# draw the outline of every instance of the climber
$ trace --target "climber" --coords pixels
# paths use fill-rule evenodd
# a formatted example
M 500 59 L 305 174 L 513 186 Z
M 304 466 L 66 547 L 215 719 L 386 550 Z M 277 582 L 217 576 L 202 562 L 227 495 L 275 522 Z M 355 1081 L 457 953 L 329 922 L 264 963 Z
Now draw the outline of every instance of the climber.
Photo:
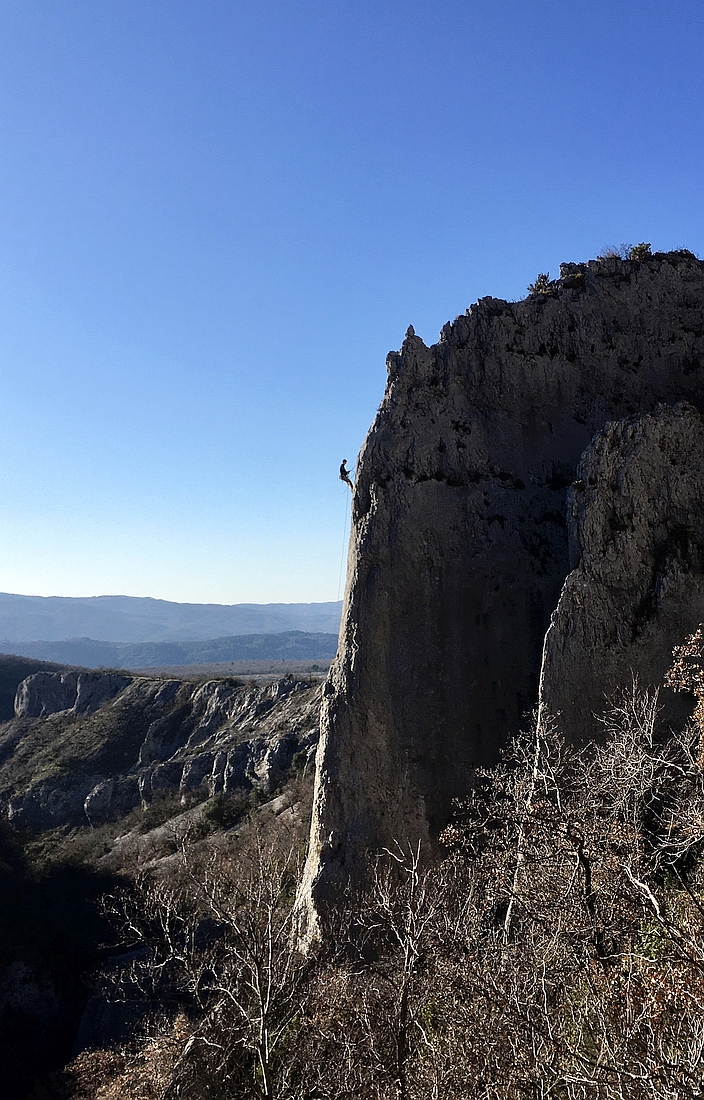
M 343 459 L 340 469 L 339 478 L 349 486 L 351 491 L 353 490 L 353 483 L 350 478 L 349 473 L 346 467 L 347 459 Z

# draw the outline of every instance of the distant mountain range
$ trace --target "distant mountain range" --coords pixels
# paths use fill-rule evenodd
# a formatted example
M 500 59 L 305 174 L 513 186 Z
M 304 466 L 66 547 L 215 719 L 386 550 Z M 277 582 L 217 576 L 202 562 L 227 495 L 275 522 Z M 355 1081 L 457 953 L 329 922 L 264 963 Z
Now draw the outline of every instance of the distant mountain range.
M 42 597 L 0 593 L 0 650 L 15 653 L 26 652 L 15 647 L 17 643 L 45 644 L 51 642 L 97 639 L 101 642 L 128 643 L 213 641 L 231 640 L 236 636 L 304 632 L 310 634 L 338 634 L 341 612 L 340 602 L 285 604 L 236 604 L 232 605 L 179 603 L 156 599 L 123 596 L 75 597 Z
M 255 634 L 188 642 L 153 642 L 131 643 L 102 641 L 89 638 L 78 638 L 58 641 L 0 642 L 0 648 L 9 653 L 35 659 L 91 668 L 117 668 L 132 669 L 219 663 L 247 660 L 329 660 L 335 656 L 337 645 L 337 634 L 317 632 L 289 631 L 275 634 Z

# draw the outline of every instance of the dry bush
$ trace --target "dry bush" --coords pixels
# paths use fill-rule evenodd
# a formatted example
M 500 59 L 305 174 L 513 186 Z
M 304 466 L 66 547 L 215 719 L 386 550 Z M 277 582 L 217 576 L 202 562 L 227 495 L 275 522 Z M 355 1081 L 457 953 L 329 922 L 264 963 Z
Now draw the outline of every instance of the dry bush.
M 703 837 L 704 805 L 696 726 L 676 735 L 658 726 L 657 692 L 641 692 L 635 684 L 604 716 L 605 742 L 578 754 L 544 718 L 528 736 L 515 742 L 501 767 L 477 772 L 475 787 L 443 838 L 453 854 L 443 865 L 421 874 L 415 856 L 405 859 L 400 880 L 379 874 L 357 920 L 374 932 L 373 947 L 320 975 L 308 1001 L 310 1049 L 307 1058 L 319 1095 L 490 1100 L 553 1096 L 573 1100 L 696 1097 L 704 1084 L 704 916 L 700 862 Z
M 293 849 L 253 831 L 236 856 L 214 844 L 183 850 L 182 876 L 171 884 L 144 881 L 137 895 L 113 899 L 130 943 L 142 945 L 146 955 L 135 963 L 135 976 L 173 1009 L 135 1047 L 104 1066 L 114 1079 L 76 1098 L 276 1098 L 280 1100 L 546 1100 L 701 1100 L 704 1088 L 704 779 L 700 762 L 701 716 L 682 731 L 671 731 L 660 722 L 657 693 L 634 685 L 610 707 L 603 720 L 604 740 L 577 752 L 544 713 L 528 733 L 513 742 L 499 767 L 476 771 L 471 793 L 442 837 L 449 857 L 424 870 L 419 850 L 399 845 L 379 856 L 367 893 L 348 898 L 320 955 L 303 960 L 295 950 L 291 921 L 298 867 Z M 669 682 L 700 696 L 702 634 L 677 651 Z
M 608 259 L 617 258 L 625 260 L 630 260 L 643 261 L 651 258 L 651 243 L 643 242 L 636 244 L 623 243 L 619 245 L 613 245 L 604 247 L 599 254 L 599 259 Z
M 138 1055 L 119 1081 L 124 1097 L 141 1096 L 139 1089 L 157 1088 L 158 1097 L 245 1096 L 268 1098 L 279 1094 L 278 1085 L 288 1077 L 288 1061 L 281 1056 L 296 1025 L 309 964 L 296 949 L 291 931 L 299 865 L 298 845 L 280 827 L 268 836 L 255 827 L 229 844 L 182 842 L 180 873 L 169 881 L 144 874 L 133 887 L 110 895 L 105 904 L 119 930 L 123 947 L 140 948 L 127 970 L 119 973 L 114 995 L 127 989 L 144 991 L 145 1003 L 159 1003 L 171 1010 L 139 1045 Z
M 179 1095 L 178 1084 L 174 1092 L 174 1082 L 179 1081 L 182 1053 L 192 1031 L 188 1018 L 183 1014 L 178 1014 L 175 1018 L 152 1025 L 153 1035 L 143 1036 L 139 1044 L 115 1050 L 95 1050 L 83 1052 L 72 1061 L 65 1072 L 65 1092 L 74 1100 L 160 1100 L 169 1095 Z M 201 1091 L 191 1092 L 190 1096 L 206 1097 L 210 1095 L 206 1087 Z
M 704 930 L 699 871 L 704 803 L 693 730 L 680 736 L 657 734 L 657 695 L 632 689 L 606 717 L 607 742 L 578 755 L 566 747 L 552 727 L 537 727 L 526 743 L 515 745 L 510 762 L 484 775 L 459 822 L 446 836 L 466 869 L 465 897 L 472 900 L 459 934 L 444 959 L 445 1003 L 451 1004 L 444 1064 L 452 1069 L 454 1093 L 470 1096 L 659 1097 L 699 1096 L 704 1076 L 701 1016 L 691 1010 L 704 996 L 704 958 L 698 945 Z M 461 955 L 466 962 L 461 972 L 454 960 Z

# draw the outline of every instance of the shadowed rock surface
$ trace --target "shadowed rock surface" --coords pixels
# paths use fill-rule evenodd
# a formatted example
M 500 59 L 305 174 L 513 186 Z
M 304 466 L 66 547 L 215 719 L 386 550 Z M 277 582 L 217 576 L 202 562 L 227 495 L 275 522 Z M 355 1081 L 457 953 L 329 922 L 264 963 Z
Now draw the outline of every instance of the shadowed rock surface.
M 547 633 L 541 682 L 541 701 L 552 714 L 560 713 L 560 726 L 573 741 L 582 742 L 600 736 L 600 722 L 594 717 L 604 711 L 605 697 L 627 686 L 635 675 L 644 686 L 660 685 L 671 662 L 673 647 L 704 620 L 704 420 L 692 406 L 659 407 L 654 413 L 609 424 L 595 439 L 579 463 L 577 484 L 568 493 L 568 515 L 572 561 L 577 565 L 567 578 Z M 683 698 L 663 696 L 670 712 Z
M 452 799 L 466 792 L 473 764 L 491 762 L 537 701 L 543 638 L 569 569 L 565 497 L 585 448 L 605 424 L 685 399 L 700 409 L 704 398 L 704 265 L 688 252 L 657 254 L 643 262 L 613 259 L 561 266 L 561 279 L 547 292 L 514 304 L 486 297 L 443 329 L 439 343 L 429 348 L 409 329 L 401 351 L 388 356 L 389 379 L 385 397 L 361 451 L 353 500 L 353 519 L 339 652 L 325 687 L 311 843 L 302 900 L 309 928 L 315 930 L 317 906 L 334 897 L 340 884 L 363 873 L 367 854 L 398 838 L 431 846 L 450 813 Z

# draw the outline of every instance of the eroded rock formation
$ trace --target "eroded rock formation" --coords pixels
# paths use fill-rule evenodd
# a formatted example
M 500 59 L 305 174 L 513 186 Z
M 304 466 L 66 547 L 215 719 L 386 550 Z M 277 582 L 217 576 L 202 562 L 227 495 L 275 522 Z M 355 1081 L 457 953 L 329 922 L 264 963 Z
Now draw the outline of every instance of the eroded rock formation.
M 600 736 L 599 716 L 604 710 L 605 700 L 636 675 L 644 685 L 659 685 L 671 661 L 673 647 L 704 620 L 704 420 L 692 405 L 660 406 L 655 412 L 608 424 L 596 437 L 579 463 L 577 483 L 569 490 L 567 511 L 573 569 L 567 578 L 546 636 L 540 695 L 541 701 L 573 741 L 582 742 Z M 671 710 L 677 701 L 665 695 L 664 702 Z
M 321 685 L 288 678 L 261 687 L 224 680 L 198 682 L 70 671 L 66 673 L 38 673 L 21 682 L 17 691 L 14 720 L 0 724 L 0 811 L 11 821 L 29 830 L 102 823 L 119 819 L 141 804 L 146 805 L 170 792 L 179 792 L 184 800 L 254 791 L 269 798 L 288 780 L 294 767 L 312 758 L 317 743 Z
M 87 714 L 93 712 L 125 688 L 131 681 L 131 677 L 120 674 L 84 671 L 68 671 L 60 673 L 39 672 L 27 677 L 19 686 L 15 700 L 15 717 L 43 717 L 69 710 L 76 714 Z
M 704 399 L 704 266 L 691 253 L 656 254 L 645 262 L 611 260 L 565 265 L 551 291 L 514 304 L 486 297 L 443 329 L 439 343 L 429 348 L 409 329 L 400 353 L 388 356 L 389 379 L 384 399 L 361 451 L 357 472 L 346 593 L 338 656 L 325 686 L 313 824 L 302 904 L 309 931 L 314 934 L 319 910 L 341 885 L 363 873 L 368 854 L 395 840 L 421 842 L 429 849 L 450 814 L 452 798 L 465 794 L 473 764 L 493 761 L 507 736 L 518 729 L 537 700 L 543 637 L 570 567 L 565 509 L 567 489 L 576 478 L 580 456 L 603 425 L 685 399 L 701 410 Z

